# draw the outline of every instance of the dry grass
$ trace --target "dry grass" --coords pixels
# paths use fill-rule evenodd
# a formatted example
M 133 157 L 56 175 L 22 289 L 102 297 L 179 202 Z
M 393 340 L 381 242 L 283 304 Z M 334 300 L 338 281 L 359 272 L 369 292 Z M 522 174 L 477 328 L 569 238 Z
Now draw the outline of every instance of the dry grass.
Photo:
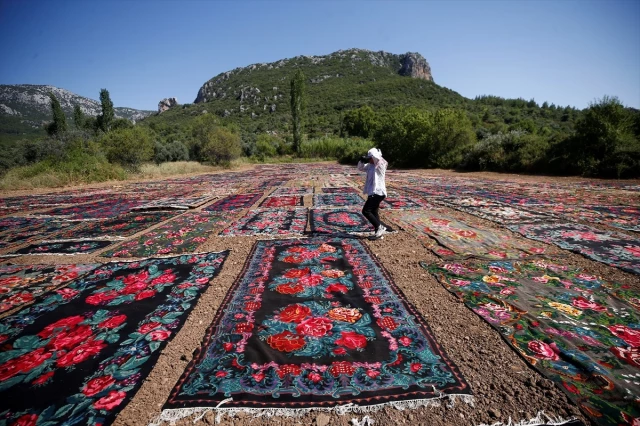
M 0 191 L 27 190 L 42 188 L 57 188 L 117 180 L 141 180 L 161 178 L 190 174 L 208 173 L 225 170 L 236 169 L 250 164 L 245 157 L 232 161 L 228 166 L 211 166 L 192 161 L 174 162 L 169 162 L 158 165 L 151 163 L 142 165 L 137 172 L 127 172 L 119 166 L 107 163 L 99 164 L 94 168 L 90 166 L 82 173 L 63 167 L 53 167 L 49 165 L 40 163 L 30 166 L 20 167 L 10 170 L 0 178 Z
M 139 172 L 131 175 L 129 179 L 146 179 L 176 175 L 206 173 L 234 169 L 250 163 L 243 157 L 233 161 L 227 166 L 215 166 L 203 164 L 193 161 L 168 162 L 158 165 L 151 163 L 145 164 L 141 167 Z
M 122 180 L 127 179 L 128 175 L 120 166 L 114 165 L 104 162 L 97 162 L 94 164 L 85 164 L 85 167 L 78 168 L 71 165 L 61 165 L 53 166 L 44 162 L 31 165 L 15 168 L 8 171 L 5 175 L 0 178 L 0 190 L 27 190 L 39 188 L 54 188 L 115 180 Z
M 142 165 L 138 173 L 130 174 L 131 178 L 141 178 L 146 179 L 150 178 L 163 177 L 175 175 L 187 174 L 204 173 L 218 170 L 221 168 L 202 164 L 198 162 L 188 161 L 181 161 L 179 162 L 172 162 L 162 163 L 158 165 L 150 163 Z

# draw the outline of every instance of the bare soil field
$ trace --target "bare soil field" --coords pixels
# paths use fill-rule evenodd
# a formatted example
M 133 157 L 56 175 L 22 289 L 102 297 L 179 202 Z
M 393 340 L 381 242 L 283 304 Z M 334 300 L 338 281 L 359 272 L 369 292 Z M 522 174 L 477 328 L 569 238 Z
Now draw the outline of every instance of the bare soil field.
M 220 425 L 351 425 L 354 418 L 361 422 L 365 414 L 377 425 L 407 424 L 437 426 L 494 424 L 530 421 L 542 411 L 552 418 L 577 419 L 590 426 L 591 421 L 555 384 L 530 367 L 520 355 L 510 347 L 492 327 L 434 279 L 418 262 L 438 263 L 443 262 L 404 226 L 399 231 L 376 241 L 357 236 L 371 251 L 393 280 L 428 323 L 436 339 L 470 384 L 474 398 L 473 405 L 460 401 L 410 409 L 398 410 L 390 406 L 375 412 L 338 414 L 331 412 L 310 412 L 300 417 L 259 417 L 239 412 L 235 417 L 222 416 Z M 240 274 L 254 244 L 261 239 L 279 237 L 262 235 L 227 237 L 219 236 L 220 226 L 193 250 L 198 253 L 231 250 L 222 269 L 201 296 L 183 326 L 162 351 L 157 362 L 134 397 L 116 417 L 114 425 L 147 425 L 160 415 L 162 407 L 202 340 L 224 297 Z M 283 165 L 261 166 L 265 172 L 245 185 L 241 179 L 230 179 L 224 184 L 209 184 L 204 177 L 218 175 L 180 176 L 173 180 L 192 178 L 200 191 L 212 190 L 221 198 L 224 192 L 240 194 L 255 190 L 271 174 L 282 176 L 281 183 L 261 188 L 262 197 L 252 205 L 254 209 L 277 187 L 314 186 L 314 194 L 321 193 L 323 187 L 349 185 L 361 189 L 363 176 L 347 174 L 348 170 L 329 163 L 315 163 L 312 165 Z M 587 179 L 571 177 L 528 176 L 490 173 L 459 173 L 443 170 L 388 170 L 387 184 L 390 191 L 402 191 L 410 176 L 415 186 L 425 182 L 464 181 L 468 185 L 505 183 L 515 188 L 556 185 L 582 189 Z M 596 275 L 628 286 L 631 290 L 640 292 L 640 276 L 542 242 L 546 250 L 545 257 L 560 259 L 563 265 L 582 268 L 586 274 Z M 59 255 L 26 255 L 4 258 L 2 264 L 50 264 L 107 263 L 118 259 L 103 256 L 107 248 L 89 254 Z M 85 187 L 67 188 L 54 191 L 19 191 L 0 194 L 3 199 L 73 191 L 104 190 L 114 194 L 134 191 L 137 185 L 163 184 L 159 180 L 136 182 L 110 182 Z M 640 206 L 640 192 L 631 187 L 640 185 L 640 181 L 624 181 L 591 180 L 604 188 L 584 190 L 628 201 L 627 206 Z M 481 224 L 482 229 L 495 230 L 515 238 L 524 238 L 496 222 L 473 216 L 441 205 L 440 210 L 448 216 Z M 638 239 L 638 233 L 601 223 L 584 222 L 606 231 L 612 231 Z M 39 238 L 30 238 L 23 243 L 2 248 L 1 255 L 30 245 Z M 32 215 L 46 211 L 49 206 L 11 213 L 14 218 Z M 131 241 L 164 225 L 163 221 L 127 237 L 125 241 Z M 205 424 L 216 424 L 216 412 L 207 412 L 199 421 Z M 382 219 L 397 225 L 389 209 L 381 211 Z M 302 200 L 303 207 L 313 207 L 313 195 L 305 195 Z M 201 212 L 213 203 L 213 199 L 188 211 Z M 220 173 L 224 175 L 254 171 L 253 165 L 240 170 Z M 192 425 L 195 415 L 178 421 L 177 425 Z M 249 209 L 233 210 L 233 220 L 242 217 Z M 310 227 L 307 223 L 304 236 L 310 235 Z

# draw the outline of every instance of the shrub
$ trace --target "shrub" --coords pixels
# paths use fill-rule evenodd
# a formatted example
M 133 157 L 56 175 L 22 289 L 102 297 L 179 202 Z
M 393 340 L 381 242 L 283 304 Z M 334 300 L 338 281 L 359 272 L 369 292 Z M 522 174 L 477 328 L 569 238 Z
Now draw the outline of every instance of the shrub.
M 342 125 L 341 134 L 344 135 L 367 138 L 373 137 L 380 125 L 378 116 L 370 106 L 364 106 L 359 108 L 348 111 L 343 118 Z
M 576 134 L 567 145 L 569 153 L 574 158 L 579 171 L 584 175 L 595 176 L 595 175 L 608 176 L 638 175 L 638 167 L 640 167 L 640 141 L 634 130 L 634 118 L 631 112 L 625 108 L 616 97 L 605 96 L 592 104 L 576 124 Z
M 189 161 L 189 155 L 188 148 L 182 142 L 176 141 L 167 143 L 155 142 L 154 149 L 154 157 L 153 159 L 156 164 L 160 164 L 164 162 Z
M 134 127 L 134 124 L 129 120 L 125 118 L 118 118 L 114 119 L 111 125 L 111 130 L 122 129 L 130 128 Z
M 451 109 L 442 109 L 435 112 L 410 109 L 399 108 L 383 116 L 381 126 L 375 137 L 389 161 L 397 165 L 417 167 L 441 167 L 448 168 L 455 167 L 462 161 L 464 153 L 477 139 L 470 121 L 465 112 Z
M 375 146 L 375 143 L 369 140 L 357 138 L 348 138 L 326 137 L 303 142 L 301 149 L 301 156 L 307 158 L 313 158 L 336 159 L 340 162 L 350 164 L 355 162 L 371 148 Z
M 257 137 L 255 147 L 254 156 L 262 161 L 269 157 L 274 157 L 278 152 L 278 146 L 279 144 L 277 138 L 267 134 L 262 134 Z
M 148 129 L 137 126 L 132 128 L 113 130 L 103 136 L 100 141 L 107 158 L 110 162 L 119 164 L 128 169 L 133 170 L 137 170 L 141 163 L 151 159 L 154 154 L 154 147 Z
M 221 127 L 217 127 L 208 132 L 205 136 L 206 141 L 202 149 L 204 160 L 216 164 L 228 165 L 233 160 L 239 157 L 242 153 L 241 141 L 240 136 L 225 128 Z
M 476 136 L 470 120 L 464 112 L 459 110 L 446 109 L 442 109 L 435 112 L 433 116 L 433 125 L 426 146 L 422 148 L 427 150 L 424 166 L 428 167 L 451 168 L 455 168 L 462 162 L 464 154 L 476 141 Z
M 549 150 L 549 142 L 545 138 L 522 131 L 511 131 L 511 132 L 485 136 L 482 140 L 478 141 L 465 156 L 461 164 L 463 168 L 475 170 L 508 171 L 538 171 L 543 169 Z

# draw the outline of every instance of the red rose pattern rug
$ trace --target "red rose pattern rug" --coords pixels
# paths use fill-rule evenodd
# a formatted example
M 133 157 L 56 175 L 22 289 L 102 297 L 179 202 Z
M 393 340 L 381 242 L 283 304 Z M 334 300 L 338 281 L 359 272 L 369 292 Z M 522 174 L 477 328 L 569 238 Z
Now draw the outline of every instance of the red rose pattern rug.
M 316 408 L 329 408 L 351 404 L 375 408 L 389 402 L 402 408 L 402 402 L 415 406 L 434 399 L 459 396 L 468 401 L 471 391 L 458 369 L 439 346 L 425 321 L 395 285 L 387 273 L 364 245 L 355 239 L 319 237 L 305 240 L 282 240 L 260 241 L 255 244 L 242 273 L 227 294 L 200 347 L 170 395 L 160 420 L 184 417 L 222 405 L 218 410 L 258 412 L 262 409 L 290 410 L 289 415 Z
M 249 210 L 246 215 L 236 221 L 230 226 L 222 231 L 219 235 L 228 237 L 239 236 L 269 235 L 275 236 L 282 235 L 300 235 L 304 232 L 307 222 L 308 210 L 305 208 L 296 208 L 292 209 L 263 209 Z
M 228 251 L 131 262 L 120 262 L 103 265 L 84 278 L 74 282 L 60 291 L 44 295 L 32 305 L 0 321 L 0 401 L 0 425 L 109 425 L 136 392 L 152 368 L 164 346 L 179 330 L 201 294 L 222 266 Z
M 294 196 L 273 196 L 265 198 L 260 205 L 261 208 L 271 208 L 288 207 L 303 206 L 303 201 L 302 196 L 292 195 Z
M 125 242 L 102 254 L 103 257 L 142 257 L 158 255 L 177 254 L 195 251 L 198 246 L 205 242 L 216 227 L 227 226 L 228 213 L 222 212 L 187 212 L 135 239 Z
M 178 212 L 152 212 L 148 213 L 132 213 L 126 214 L 110 219 L 91 222 L 84 222 L 79 226 L 56 235 L 55 239 L 115 239 L 127 237 L 167 220 L 175 216 Z
M 4 316 L 10 312 L 31 303 L 40 295 L 61 287 L 95 269 L 100 264 L 89 264 L 43 265 L 0 265 L 0 316 Z M 58 291 L 64 293 L 64 288 Z
M 507 234 L 475 226 L 470 219 L 464 223 L 435 211 L 423 210 L 425 211 L 397 211 L 392 214 L 400 221 L 406 224 L 405 229 L 413 234 L 422 241 L 424 245 L 440 257 L 446 259 L 459 259 L 473 257 L 488 259 L 518 259 L 543 254 L 546 249 L 540 244 L 532 243 L 524 239 L 514 238 Z
M 567 222 L 565 223 L 541 223 L 509 225 L 508 228 L 523 235 L 528 238 L 556 245 L 561 248 L 575 252 L 592 259 L 621 269 L 632 273 L 640 275 L 640 238 L 635 238 L 625 234 L 603 231 L 593 227 L 575 223 Z
M 21 248 L 0 256 L 1 257 L 12 257 L 26 255 L 65 255 L 88 254 L 105 248 L 112 244 L 114 241 L 102 240 L 83 240 L 77 241 L 61 241 L 43 242 L 32 244 L 26 247 Z
M 330 208 L 341 207 L 361 206 L 360 207 L 364 206 L 365 200 L 357 194 L 353 193 L 336 193 L 332 194 L 318 194 L 314 195 L 313 204 L 315 208 L 322 207 Z
M 470 262 L 463 264 L 448 263 L 441 266 L 422 264 L 451 292 L 463 300 L 468 307 L 497 330 L 505 341 L 511 345 L 526 361 L 542 374 L 556 383 L 595 424 L 611 426 L 640 422 L 640 382 L 640 293 L 632 291 L 629 285 L 622 285 L 544 260 L 524 262 Z
M 236 194 L 216 201 L 202 210 L 204 211 L 231 211 L 239 209 L 249 208 L 262 197 L 263 193 L 257 192 L 258 193 Z
M 358 208 L 338 208 L 336 209 L 311 209 L 310 222 L 312 232 L 323 233 L 342 233 L 356 235 L 370 234 L 374 231 L 374 227 L 368 221 Z

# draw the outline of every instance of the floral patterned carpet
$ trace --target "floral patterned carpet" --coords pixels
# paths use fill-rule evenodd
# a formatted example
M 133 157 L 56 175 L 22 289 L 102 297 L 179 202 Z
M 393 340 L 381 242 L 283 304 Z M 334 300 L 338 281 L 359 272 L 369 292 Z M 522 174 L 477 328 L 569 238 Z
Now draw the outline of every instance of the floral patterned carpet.
M 172 392 L 164 409 L 201 408 L 213 407 L 230 398 L 225 405 L 232 408 L 325 407 L 348 404 L 375 405 L 390 401 L 414 401 L 438 398 L 446 394 L 466 395 L 470 393 L 469 386 L 433 338 L 427 325 L 362 243 L 350 239 L 319 237 L 305 240 L 262 241 L 256 244 L 243 272 L 227 295 L 223 304 L 226 308 L 218 312 L 212 323 L 201 347 Z M 275 394 L 278 398 L 264 398 Z
M 371 234 L 373 228 L 361 214 L 363 178 L 349 166 L 281 164 L 256 166 L 248 170 L 0 198 L 0 376 L 0 425 L 110 424 L 131 399 L 158 360 L 159 352 L 183 325 L 191 309 L 222 266 L 226 253 L 202 253 L 256 244 L 242 271 L 213 319 L 201 347 L 172 392 L 147 409 L 157 415 L 162 404 L 169 410 L 212 407 L 229 398 L 225 407 L 258 409 L 266 404 L 292 409 L 425 401 L 445 395 L 468 396 L 472 390 L 432 334 L 426 322 L 389 277 L 379 259 L 356 236 Z M 488 179 L 469 175 L 429 175 L 391 169 L 387 176 L 388 196 L 381 206 L 381 217 L 402 224 L 401 235 L 430 249 L 437 257 L 423 249 L 406 269 L 431 255 L 424 285 L 436 279 L 500 335 L 534 370 L 553 381 L 593 424 L 612 425 L 639 423 L 640 249 L 638 226 L 640 187 L 634 183 L 563 180 L 525 184 L 505 178 Z M 584 270 L 565 266 L 571 252 L 582 254 Z M 497 416 L 476 423 L 509 422 Z M 471 422 L 447 417 L 444 421 L 459 425 Z M 132 262 L 112 261 L 118 258 L 135 258 Z
M 177 333 L 202 292 L 221 267 L 228 253 L 211 253 L 162 259 L 149 259 L 131 263 L 123 262 L 104 265 L 59 291 L 43 295 L 30 306 L 0 321 L 2 352 L 0 356 L 0 397 L 3 402 L 0 412 L 1 423 L 8 425 L 67 424 L 106 425 L 112 422 L 118 412 L 136 392 L 169 339 Z
M 637 380 L 640 363 L 640 292 L 629 290 L 629 286 L 621 285 L 545 260 L 524 262 L 502 261 L 489 262 L 447 263 L 441 265 L 423 265 L 451 292 L 463 300 L 467 306 L 497 330 L 505 340 L 535 368 L 564 389 L 573 401 L 585 411 L 592 414 L 594 422 L 601 425 L 622 424 L 640 416 L 640 406 L 629 395 L 640 393 L 640 385 Z

